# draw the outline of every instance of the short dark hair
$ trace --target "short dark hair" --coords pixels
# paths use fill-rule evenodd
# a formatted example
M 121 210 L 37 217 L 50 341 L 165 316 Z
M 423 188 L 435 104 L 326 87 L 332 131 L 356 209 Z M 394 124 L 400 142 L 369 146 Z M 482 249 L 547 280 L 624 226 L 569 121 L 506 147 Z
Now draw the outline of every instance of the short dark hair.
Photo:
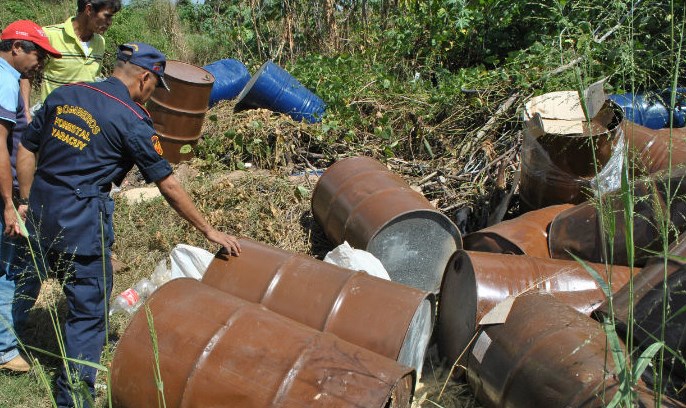
M 38 48 L 33 42 L 24 40 L 7 39 L 9 40 L 2 40 L 0 43 L 0 52 L 6 52 L 11 50 L 14 43 L 19 41 L 21 49 L 25 52 L 30 52 Z
M 91 4 L 95 12 L 99 12 L 102 8 L 110 8 L 114 13 L 118 12 L 121 8 L 121 0 L 77 0 L 77 13 L 82 13 L 85 9 L 87 4 Z

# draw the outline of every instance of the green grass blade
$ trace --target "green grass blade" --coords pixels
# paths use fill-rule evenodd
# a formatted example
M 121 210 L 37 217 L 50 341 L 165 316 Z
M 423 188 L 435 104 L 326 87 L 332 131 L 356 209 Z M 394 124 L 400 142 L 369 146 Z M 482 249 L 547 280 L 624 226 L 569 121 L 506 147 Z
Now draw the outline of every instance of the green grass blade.
M 649 346 L 640 356 L 637 360 L 633 368 L 632 379 L 634 383 L 638 382 L 642 374 L 658 351 L 663 347 L 664 343 L 660 342 L 656 342 Z
M 614 326 L 610 321 L 606 320 L 603 324 L 603 328 L 606 334 L 610 348 L 611 354 L 615 363 L 615 365 L 619 371 L 620 381 L 625 375 L 624 369 L 626 366 L 626 358 L 619 339 Z
M 46 350 L 34 347 L 29 345 L 25 345 L 25 347 L 32 350 L 46 355 L 54 358 L 63 360 L 91 367 L 101 371 L 107 372 L 108 368 L 98 363 L 82 360 L 60 355 L 50 352 Z
M 608 284 L 600 275 L 599 273 L 592 268 L 583 260 L 570 252 L 567 252 L 572 256 L 574 260 L 578 263 L 591 275 L 603 292 L 606 298 L 609 298 L 612 294 Z
M 51 381 L 45 369 L 41 363 L 35 358 L 33 358 L 33 362 L 32 366 L 35 372 L 37 377 L 45 390 L 51 390 Z M 52 407 L 56 408 L 57 406 L 54 396 L 50 395 L 50 400 Z
M 166 401 L 164 391 L 164 384 L 160 368 L 159 353 L 158 341 L 153 318 L 152 312 L 147 302 L 145 305 L 146 316 L 148 324 L 150 336 L 152 344 L 154 360 L 154 378 L 158 394 L 158 406 L 161 407 L 166 408 Z
M 619 406 L 623 396 L 623 394 L 622 392 L 619 392 L 615 393 L 611 401 L 607 404 L 606 408 L 613 408 Z

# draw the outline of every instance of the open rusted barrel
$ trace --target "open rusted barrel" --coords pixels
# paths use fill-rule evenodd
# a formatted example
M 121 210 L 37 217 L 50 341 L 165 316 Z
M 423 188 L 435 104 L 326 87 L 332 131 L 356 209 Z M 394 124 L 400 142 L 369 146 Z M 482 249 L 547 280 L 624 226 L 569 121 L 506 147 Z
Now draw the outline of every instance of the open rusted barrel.
M 438 344 L 441 352 L 452 364 L 463 353 L 477 330 L 481 319 L 495 306 L 510 296 L 518 296 L 530 291 L 549 292 L 561 301 L 585 314 L 589 314 L 605 300 L 605 295 L 593 277 L 578 262 L 536 258 L 523 255 L 511 255 L 459 250 L 451 259 L 445 273 L 439 305 L 438 322 Z M 617 291 L 629 280 L 630 268 L 613 265 L 609 269 L 610 280 L 604 264 L 588 264 L 606 281 L 612 281 L 612 291 Z M 462 362 L 467 361 L 465 352 Z
M 568 203 L 579 204 L 594 194 L 590 190 L 595 177 L 596 169 L 603 174 L 602 179 L 617 178 L 620 172 L 611 172 L 613 166 L 621 169 L 621 150 L 614 147 L 622 137 L 620 125 L 623 119 L 623 112 L 616 104 L 608 100 L 597 113 L 590 122 L 584 121 L 578 98 L 571 98 L 569 92 L 554 92 L 531 99 L 526 106 L 520 189 L 520 200 L 526 209 L 537 209 L 556 204 Z M 582 117 L 568 120 L 557 119 L 552 112 L 556 111 L 579 110 Z M 607 164 L 608 169 L 602 172 Z
M 606 194 L 603 198 L 606 217 L 614 217 L 615 233 L 613 242 L 605 242 L 604 231 L 596 204 L 587 202 L 563 211 L 554 218 L 550 225 L 548 238 L 551 257 L 559 259 L 573 259 L 570 254 L 574 254 L 583 260 L 604 263 L 603 246 L 609 255 L 611 246 L 613 264 L 628 265 L 628 258 L 626 244 L 626 224 L 624 218 L 624 201 L 620 192 Z M 678 233 L 686 232 L 686 182 L 684 168 L 673 172 L 670 178 L 665 175 L 655 175 L 649 179 L 635 183 L 634 196 L 634 213 L 633 221 L 635 256 L 635 265 L 642 266 L 655 250 L 662 248 L 662 236 L 658 222 L 662 217 L 669 218 L 670 224 L 668 235 L 669 242 L 673 241 Z M 668 195 L 671 202 L 668 215 L 667 208 Z
M 352 157 L 335 162 L 320 178 L 312 194 L 312 213 L 331 241 L 337 244 L 347 241 L 353 247 L 363 249 L 375 255 L 382 263 L 393 281 L 431 292 L 437 292 L 447 263 L 451 255 L 462 246 L 459 231 L 450 219 L 435 209 L 422 194 L 414 191 L 403 179 L 389 171 L 382 163 L 367 157 Z
M 527 255 L 540 258 L 549 258 L 548 243 L 548 227 L 553 218 L 562 211 L 574 206 L 570 204 L 562 204 L 531 211 L 514 218 L 463 236 L 463 246 L 464 250 L 523 255 Z
M 662 257 L 651 258 L 646 265 L 634 279 L 632 286 L 626 285 L 614 295 L 611 306 L 606 300 L 595 313 L 600 321 L 611 313 L 610 306 L 614 314 L 615 326 L 620 338 L 626 338 L 628 331 L 632 331 L 635 359 L 647 348 L 660 339 L 663 327 L 665 344 L 663 378 L 664 393 L 686 401 L 686 366 L 681 359 L 672 353 L 678 353 L 682 356 L 686 355 L 686 315 L 682 310 L 686 305 L 686 262 L 675 257 L 686 258 L 686 234 L 682 234 L 677 242 L 671 245 L 669 255 L 676 256 L 666 260 Z M 655 380 L 644 375 L 644 379 L 651 385 Z M 628 317 L 632 308 L 632 319 Z M 630 322 L 634 327 L 630 330 Z M 663 324 L 663 310 L 665 314 Z M 646 374 L 651 374 L 649 369 Z
M 672 167 L 686 164 L 686 128 L 660 129 L 651 129 L 628 121 L 624 121 L 623 125 L 625 137 L 628 143 L 630 163 L 633 163 L 638 170 L 645 174 L 649 174 L 668 169 L 670 162 L 669 154 L 670 152 L 670 134 L 671 136 L 671 163 Z
M 228 257 L 217 255 L 204 274 L 202 282 L 250 302 L 260 303 L 270 310 L 320 331 L 331 333 L 346 341 L 397 361 L 403 365 L 413 367 L 420 374 L 432 329 L 434 312 L 433 295 L 427 292 L 372 276 L 364 272 L 351 271 L 304 255 L 296 254 L 250 240 L 240 239 L 241 257 Z
M 180 278 L 163 285 L 149 299 L 146 305 L 151 311 L 159 352 L 153 353 L 149 323 L 144 308 L 136 313 L 118 344 L 111 367 L 111 389 L 114 405 L 123 408 L 158 407 L 158 392 L 155 381 L 156 357 L 164 387 L 164 398 L 168 407 L 355 407 L 365 408 L 409 407 L 413 392 L 414 374 L 412 370 L 382 356 L 344 341 L 330 334 L 320 332 L 272 312 L 260 305 L 245 301 L 189 278 Z
M 208 109 L 210 95 L 214 81 L 213 75 L 202 68 L 176 60 L 171 60 L 166 63 L 165 74 L 165 79 L 170 89 L 157 88 L 151 97 L 146 106 L 152 117 L 156 131 L 159 135 L 164 157 L 173 164 L 193 157 L 193 148 L 199 139 L 205 114 Z
M 619 390 L 619 368 L 615 367 L 604 331 L 599 323 L 548 294 L 533 293 L 520 296 L 515 300 L 505 323 L 486 326 L 479 335 L 469 356 L 468 369 L 468 379 L 479 401 L 487 407 L 510 407 L 514 408 L 545 407 L 605 407 Z M 652 394 L 646 390 L 645 384 L 638 382 L 640 406 L 654 406 Z

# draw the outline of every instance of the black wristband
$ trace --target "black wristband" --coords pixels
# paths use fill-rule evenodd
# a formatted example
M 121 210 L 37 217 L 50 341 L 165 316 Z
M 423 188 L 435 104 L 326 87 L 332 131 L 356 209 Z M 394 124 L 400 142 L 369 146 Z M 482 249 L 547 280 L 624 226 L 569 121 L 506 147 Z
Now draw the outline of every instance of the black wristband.
M 18 198 L 17 201 L 19 205 L 28 205 L 29 203 L 29 199 L 27 198 Z

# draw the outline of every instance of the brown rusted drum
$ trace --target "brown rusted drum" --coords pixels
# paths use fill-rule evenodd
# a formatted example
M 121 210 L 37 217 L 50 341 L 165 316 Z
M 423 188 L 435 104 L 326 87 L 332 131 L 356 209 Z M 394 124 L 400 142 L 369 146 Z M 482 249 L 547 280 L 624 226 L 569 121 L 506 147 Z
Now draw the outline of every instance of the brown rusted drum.
M 617 370 L 614 365 L 603 329 L 599 323 L 548 294 L 531 293 L 520 296 L 515 300 L 505 323 L 487 326 L 481 331 L 469 355 L 468 370 L 468 379 L 478 399 L 485 407 L 605 407 L 619 389 Z
M 206 284 L 251 302 L 260 303 L 270 310 L 320 331 L 332 333 L 342 339 L 414 368 L 420 374 L 425 353 L 431 334 L 434 314 L 433 295 L 427 292 L 372 276 L 364 272 L 353 271 L 320 261 L 305 255 L 296 254 L 246 239 L 240 239 L 241 257 L 228 257 L 217 255 L 204 274 L 202 282 Z
M 462 247 L 459 231 L 450 219 L 435 209 L 422 194 L 413 191 L 405 181 L 391 172 L 382 163 L 367 157 L 352 157 L 335 162 L 319 179 L 312 196 L 312 213 L 331 241 L 337 244 L 347 241 L 353 247 L 366 250 L 380 259 L 392 280 L 427 291 L 435 292 L 439 289 L 442 275 L 448 260 L 455 250 Z
M 664 340 L 667 348 L 664 353 L 664 392 L 682 400 L 686 400 L 686 392 L 683 388 L 686 384 L 686 365 L 669 350 L 686 355 L 686 315 L 681 311 L 686 305 L 686 262 L 676 258 L 668 258 L 666 263 L 663 257 L 650 258 L 647 264 L 633 280 L 633 286 L 626 285 L 613 296 L 612 303 L 604 302 L 596 312 L 598 320 L 610 315 L 610 306 L 614 314 L 615 326 L 620 338 L 625 338 L 629 330 L 630 323 L 629 312 L 631 305 L 633 310 L 633 328 L 632 332 L 635 358 L 639 356 L 641 352 L 661 338 L 661 332 L 664 325 Z M 682 234 L 677 242 L 670 247 L 669 254 L 680 258 L 686 257 L 686 234 Z M 663 326 L 663 309 L 665 309 L 665 289 L 667 293 L 666 322 Z
M 169 137 L 160 137 L 160 141 L 163 152 L 163 156 L 171 163 L 178 163 L 182 161 L 186 161 L 192 159 L 194 156 L 193 148 L 197 145 L 198 140 L 192 140 L 176 139 Z
M 624 133 L 629 146 L 629 162 L 634 164 L 635 168 L 644 174 L 649 174 L 668 169 L 670 164 L 670 133 L 672 138 L 671 151 L 671 165 L 674 167 L 686 164 L 686 128 L 660 129 L 651 129 L 626 120 L 623 124 Z
M 165 74 L 165 79 L 170 89 L 157 88 L 151 97 L 146 106 L 152 117 L 155 128 L 161 139 L 164 157 L 174 164 L 193 157 L 192 148 L 200 137 L 205 114 L 208 109 L 210 95 L 214 81 L 213 75 L 202 68 L 176 60 L 171 60 L 166 63 Z
M 208 109 L 210 96 L 215 79 L 213 75 L 208 71 L 200 67 L 191 64 L 176 60 L 171 60 L 166 62 L 165 75 L 165 80 L 171 90 L 168 90 L 158 88 L 153 94 L 151 99 L 161 106 L 172 107 L 180 111 L 202 113 Z
M 562 204 L 531 211 L 514 218 L 463 236 L 463 246 L 464 250 L 523 255 L 527 255 L 540 258 L 549 258 L 548 243 L 548 227 L 553 218 L 562 211 L 574 206 L 570 204 Z
M 663 175 L 635 183 L 633 228 L 634 232 L 635 260 L 634 265 L 642 266 L 651 255 L 652 251 L 661 249 L 662 241 L 658 220 L 667 212 L 668 181 L 671 200 L 669 219 L 671 223 L 668 240 L 673 241 L 677 234 L 686 231 L 686 182 L 683 169 L 673 172 L 670 179 Z M 551 221 L 548 238 L 551 258 L 564 259 L 573 259 L 570 253 L 590 262 L 606 262 L 603 253 L 604 229 L 600 224 L 600 217 L 595 204 L 588 202 L 563 211 Z M 607 217 L 614 217 L 615 232 L 614 241 L 606 243 L 606 250 L 609 255 L 611 243 L 613 247 L 612 260 L 614 264 L 628 265 L 628 257 L 625 238 L 626 232 L 623 197 L 620 192 L 607 193 L 603 198 Z
M 584 123 L 583 133 L 562 135 L 545 133 L 531 120 L 526 122 L 522 152 L 520 188 L 520 199 L 525 209 L 537 209 L 556 204 L 568 203 L 577 204 L 582 202 L 592 195 L 591 189 L 596 170 L 601 171 L 613 155 L 614 147 L 621 135 L 622 110 L 613 102 L 608 100 L 590 124 Z
M 549 292 L 561 301 L 585 314 L 589 314 L 605 300 L 605 295 L 593 277 L 578 262 L 536 258 L 523 255 L 511 255 L 459 250 L 451 259 L 445 273 L 439 305 L 438 322 L 438 344 L 441 352 L 452 364 L 467 349 L 470 341 L 477 330 L 479 322 L 492 308 L 510 296 L 517 296 L 529 291 L 538 291 Z M 614 265 L 609 271 L 613 291 L 619 290 L 628 280 L 630 275 L 629 268 Z M 588 264 L 607 282 L 608 276 L 605 265 L 597 264 Z M 461 361 L 464 364 L 466 353 Z
M 158 348 L 159 368 L 164 386 L 164 395 L 167 407 L 235 407 L 239 408 L 278 407 L 409 407 L 413 392 L 414 371 L 392 360 L 344 341 L 328 333 L 322 333 L 272 312 L 257 304 L 245 301 L 189 278 L 180 278 L 165 284 L 152 295 L 147 303 L 152 313 Z M 111 367 L 111 389 L 114 406 L 125 408 L 158 407 L 158 393 L 155 382 L 155 359 L 146 312 L 142 308 L 133 318 L 118 344 Z
M 183 140 L 197 140 L 201 132 L 205 112 L 189 112 L 181 111 L 158 104 L 152 100 L 148 102 L 147 107 L 153 117 L 155 128 L 160 136 L 167 137 Z

